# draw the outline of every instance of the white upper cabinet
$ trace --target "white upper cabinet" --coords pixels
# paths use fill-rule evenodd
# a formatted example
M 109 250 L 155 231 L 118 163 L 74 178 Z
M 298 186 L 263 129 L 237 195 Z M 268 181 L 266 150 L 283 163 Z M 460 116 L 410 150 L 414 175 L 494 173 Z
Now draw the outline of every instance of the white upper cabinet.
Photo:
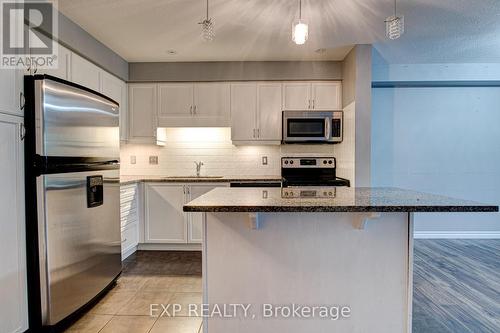
M 230 83 L 196 83 L 194 86 L 194 100 L 193 113 L 194 117 L 198 118 L 202 121 L 206 121 L 214 124 L 208 126 L 229 126 L 230 118 Z
M 22 95 L 23 89 L 23 70 L 13 69 L 0 69 L 0 113 L 10 114 L 19 116 L 23 116 L 23 111 L 21 108 L 24 103 L 24 96 Z
M 194 88 L 192 83 L 185 84 L 180 83 L 180 84 L 158 84 L 159 105 L 158 116 L 160 124 L 163 119 L 176 118 L 192 117 L 193 107 L 193 92 Z
M 1 162 L 0 167 L 0 210 L 2 214 L 0 221 L 0 314 L 0 332 L 10 333 L 26 331 L 28 327 L 26 253 L 26 243 L 24 207 L 24 179 L 23 144 L 20 138 L 20 127 L 22 122 L 21 118 L 0 114 L 0 158 Z
M 159 103 L 158 101 L 158 118 L 159 126 L 164 127 L 222 127 L 229 126 L 230 118 L 230 85 L 226 83 L 169 83 L 167 84 L 158 84 Z
M 257 119 L 257 87 L 255 83 L 235 83 L 231 85 L 231 137 L 232 141 L 251 141 L 256 139 Z
M 71 59 L 71 81 L 96 91 L 100 91 L 100 77 L 101 69 L 95 65 L 80 56 L 73 53 Z
M 258 123 L 259 125 L 257 133 L 259 141 L 275 141 L 280 142 L 282 138 L 282 87 L 281 83 L 257 83 L 258 103 Z
M 119 104 L 120 116 L 120 140 L 127 140 L 128 136 L 127 129 L 127 87 L 125 82 L 106 72 L 102 71 L 100 74 L 100 81 L 101 93 L 110 98 L 114 100 Z
M 311 84 L 308 82 L 284 82 L 283 85 L 283 110 L 306 110 L 310 109 L 311 103 Z
M 130 141 L 149 143 L 154 142 L 156 135 L 156 128 L 157 96 L 157 84 L 129 84 L 129 88 L 128 93 L 129 101 L 128 105 L 129 109 L 129 137 Z
M 338 110 L 342 109 L 342 83 L 337 81 L 331 82 L 326 81 L 324 82 L 289 82 L 283 83 L 283 110 Z
M 342 86 L 341 82 L 316 82 L 312 84 L 312 109 L 317 110 L 342 110 Z
M 281 98 L 281 83 L 268 82 L 270 83 L 251 82 L 247 83 L 235 83 L 231 85 L 231 129 L 232 141 L 238 144 L 261 142 L 260 143 L 278 144 L 281 140 L 281 115 L 282 111 Z
M 46 74 L 54 76 L 62 79 L 69 80 L 71 76 L 70 72 L 71 70 L 71 64 L 72 52 L 66 48 L 56 43 L 56 47 L 58 47 L 58 61 L 57 68 L 53 69 L 38 69 L 36 74 Z

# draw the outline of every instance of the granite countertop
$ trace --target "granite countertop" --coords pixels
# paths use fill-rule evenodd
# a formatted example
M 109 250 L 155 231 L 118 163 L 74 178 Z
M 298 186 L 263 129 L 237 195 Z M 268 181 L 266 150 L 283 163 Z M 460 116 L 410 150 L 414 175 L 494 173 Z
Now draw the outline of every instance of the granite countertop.
M 202 176 L 198 177 L 194 176 L 140 176 L 121 176 L 120 181 L 121 185 L 125 185 L 134 183 L 139 182 L 163 182 L 180 183 L 203 182 L 207 183 L 230 182 L 281 182 L 281 176 L 223 176 L 219 177 L 215 176 Z
M 217 188 L 186 204 L 183 208 L 185 212 L 498 212 L 498 206 L 489 205 L 442 196 L 395 188 L 355 188 L 340 187 L 336 188 L 328 188 L 328 190 L 335 190 L 335 198 L 283 198 L 281 188 Z

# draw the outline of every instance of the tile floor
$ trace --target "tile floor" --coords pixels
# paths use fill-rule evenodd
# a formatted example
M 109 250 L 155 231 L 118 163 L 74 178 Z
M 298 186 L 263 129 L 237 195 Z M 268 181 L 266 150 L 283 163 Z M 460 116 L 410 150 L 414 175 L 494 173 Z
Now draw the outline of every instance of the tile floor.
M 500 332 L 500 240 L 415 240 L 413 333 Z M 83 317 L 65 332 L 97 333 L 201 333 L 202 318 L 186 316 L 189 313 L 181 312 L 177 317 L 153 317 L 149 315 L 150 303 L 174 304 L 200 303 L 202 298 L 201 265 L 201 252 L 138 252 L 127 259 L 124 263 L 123 273 L 114 289 Z
M 95 306 L 78 321 L 65 331 L 69 333 L 201 333 L 202 320 L 198 317 L 190 317 L 185 304 L 200 304 L 202 299 L 201 262 L 201 252 L 137 252 L 124 262 L 123 272 L 115 287 Z M 150 316 L 150 307 L 151 303 L 164 304 L 183 304 L 182 310 L 174 317 L 158 316 L 160 315 Z

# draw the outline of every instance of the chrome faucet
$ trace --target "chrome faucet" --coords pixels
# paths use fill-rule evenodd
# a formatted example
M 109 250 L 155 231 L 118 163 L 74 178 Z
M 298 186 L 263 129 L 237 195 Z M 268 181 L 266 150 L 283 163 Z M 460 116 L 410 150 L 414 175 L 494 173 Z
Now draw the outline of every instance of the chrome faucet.
M 194 162 L 196 165 L 196 176 L 199 177 L 201 172 L 201 167 L 205 164 L 201 161 L 197 162 L 196 161 Z

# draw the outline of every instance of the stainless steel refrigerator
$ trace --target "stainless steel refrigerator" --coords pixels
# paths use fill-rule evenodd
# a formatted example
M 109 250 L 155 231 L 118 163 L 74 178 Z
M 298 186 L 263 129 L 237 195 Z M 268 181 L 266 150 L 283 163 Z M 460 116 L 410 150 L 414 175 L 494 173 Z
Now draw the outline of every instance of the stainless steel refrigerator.
M 119 168 L 119 105 L 110 98 L 84 87 L 46 75 L 25 76 L 25 119 L 26 135 L 25 139 L 28 275 L 30 328 L 37 332 L 42 327 L 50 330 L 67 325 L 82 311 L 113 285 L 121 270 L 120 199 Z

